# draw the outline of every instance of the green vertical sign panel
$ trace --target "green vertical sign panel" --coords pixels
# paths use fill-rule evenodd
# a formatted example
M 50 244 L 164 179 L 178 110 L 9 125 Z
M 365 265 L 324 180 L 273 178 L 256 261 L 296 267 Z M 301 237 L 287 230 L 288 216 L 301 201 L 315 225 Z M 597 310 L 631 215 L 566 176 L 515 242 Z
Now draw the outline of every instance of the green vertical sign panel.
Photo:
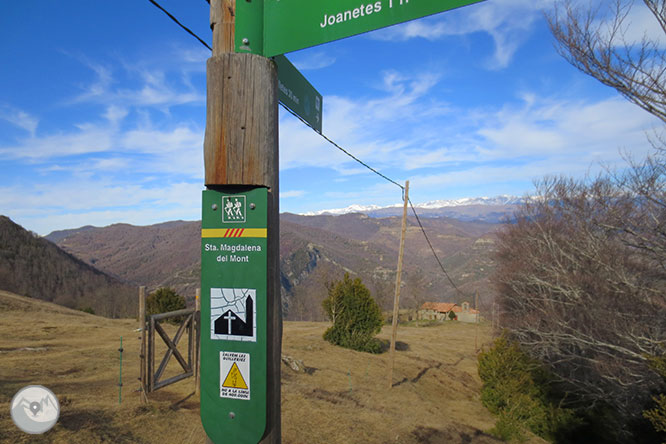
M 264 1 L 237 1 L 235 5 L 235 51 L 239 53 L 250 53 L 262 55 L 263 51 L 264 33 L 263 29 L 264 17 Z
M 321 95 L 285 56 L 279 55 L 274 58 L 278 71 L 278 78 L 279 100 L 288 108 L 307 122 L 318 132 L 321 134 L 322 130 L 322 115 L 323 101 Z
M 464 6 L 476 3 L 483 0 L 321 0 L 264 0 L 264 36 L 263 55 L 269 57 L 332 41 Z
M 267 303 L 267 188 L 223 187 L 219 190 L 203 190 L 202 207 L 201 279 L 201 416 L 205 431 L 214 443 L 258 443 L 266 429 Z

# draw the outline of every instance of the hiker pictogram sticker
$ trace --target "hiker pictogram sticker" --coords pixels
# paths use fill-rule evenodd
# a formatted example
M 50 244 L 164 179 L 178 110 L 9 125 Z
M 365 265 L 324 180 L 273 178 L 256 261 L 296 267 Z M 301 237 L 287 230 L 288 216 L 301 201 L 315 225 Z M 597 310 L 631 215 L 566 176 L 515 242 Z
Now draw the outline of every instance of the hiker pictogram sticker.
M 220 351 L 220 397 L 233 399 L 250 400 L 250 353 L 243 353 Z
M 223 196 L 223 206 L 222 219 L 223 223 L 246 223 L 246 195 L 240 195 L 238 196 Z

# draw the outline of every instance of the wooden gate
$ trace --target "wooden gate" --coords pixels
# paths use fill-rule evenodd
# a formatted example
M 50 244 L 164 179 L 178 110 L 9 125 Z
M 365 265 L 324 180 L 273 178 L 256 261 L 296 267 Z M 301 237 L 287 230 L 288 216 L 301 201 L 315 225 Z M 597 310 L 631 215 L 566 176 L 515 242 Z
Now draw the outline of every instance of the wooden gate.
M 186 309 L 165 313 L 151 315 L 146 319 L 145 328 L 148 334 L 142 348 L 141 380 L 144 393 L 149 393 L 186 378 L 197 375 L 198 368 L 198 349 L 200 329 L 200 312 L 194 309 Z M 159 322 L 179 317 L 183 318 L 174 336 L 171 339 Z M 171 356 L 177 360 L 183 372 L 164 380 L 161 380 Z M 161 337 L 167 348 L 159 366 L 155 370 L 155 339 L 157 335 Z M 187 334 L 187 353 L 185 358 L 179 350 L 178 345 L 184 334 Z

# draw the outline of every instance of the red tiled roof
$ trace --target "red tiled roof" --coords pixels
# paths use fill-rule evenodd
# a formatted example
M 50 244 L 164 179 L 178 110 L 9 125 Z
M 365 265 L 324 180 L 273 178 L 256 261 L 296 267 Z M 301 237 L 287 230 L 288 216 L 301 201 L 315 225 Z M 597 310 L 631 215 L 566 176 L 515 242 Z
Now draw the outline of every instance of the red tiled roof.
M 442 313 L 447 313 L 452 310 L 455 311 L 453 307 L 459 307 L 454 303 L 441 303 L 431 302 L 427 302 L 422 305 L 421 309 L 426 310 L 433 310 Z
M 453 308 L 453 312 L 455 313 L 459 313 L 463 312 L 463 308 L 461 306 L 457 306 L 457 305 Z M 473 314 L 479 314 L 479 311 L 475 309 L 471 308 L 470 307 L 468 313 Z

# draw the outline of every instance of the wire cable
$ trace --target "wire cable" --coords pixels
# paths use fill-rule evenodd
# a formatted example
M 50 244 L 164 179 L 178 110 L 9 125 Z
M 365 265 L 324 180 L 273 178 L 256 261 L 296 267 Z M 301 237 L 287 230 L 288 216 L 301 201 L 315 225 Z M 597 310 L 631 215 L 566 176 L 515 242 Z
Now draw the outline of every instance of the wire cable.
M 281 103 L 284 109 L 285 109 L 294 116 L 298 118 L 302 122 L 313 130 L 328 142 L 334 146 L 348 156 L 374 173 L 391 183 L 397 186 L 403 190 L 403 199 L 404 197 L 404 186 L 393 180 L 367 164 L 359 159 L 355 156 L 322 133 L 318 131 L 310 125 L 310 123 L 305 120 L 290 109 L 285 105 Z
M 327 141 L 341 151 L 377 175 L 401 188 L 403 195 L 403 202 L 405 198 L 405 190 L 404 186 L 386 176 L 359 159 L 326 136 L 315 129 L 305 120 L 290 109 L 285 105 L 281 103 L 284 109 L 296 117 L 302 122 L 316 132 Z M 444 267 L 435 250 L 417 213 L 415 208 L 410 200 L 408 198 L 408 202 L 421 230 L 440 268 L 449 282 L 458 293 L 459 294 L 464 297 L 465 295 L 454 282 Z
M 299 116 L 285 105 L 281 103 L 284 109 L 296 117 L 330 143 L 350 157 L 374 173 L 401 188 L 403 195 L 403 202 L 405 197 L 405 190 L 404 186 L 389 178 L 356 157 L 329 138 L 312 127 L 309 123 Z M 466 296 L 458 287 L 454 282 L 444 267 L 435 250 L 429 238 L 416 210 L 411 201 L 408 198 L 408 202 L 420 228 L 440 268 L 449 282 L 458 293 L 460 296 Z
M 212 51 L 212 48 L 203 40 L 192 31 L 188 28 L 182 24 L 171 14 L 154 0 L 147 0 L 151 3 L 166 14 L 166 15 L 183 29 L 187 32 L 194 37 L 207 48 Z
M 318 134 L 328 142 L 342 152 L 375 174 L 398 187 L 402 190 L 402 197 L 404 202 L 405 196 L 405 187 L 372 167 L 358 158 L 321 132 L 317 130 L 308 122 L 285 105 L 284 103 L 280 102 L 284 109 L 294 116 Z M 460 295 L 465 296 L 463 292 L 457 287 L 444 267 L 441 261 L 436 253 L 432 244 L 410 199 L 407 200 L 422 232 L 440 268 L 447 278 L 449 282 Z M 204 41 L 187 27 L 180 23 L 177 19 L 154 0 L 147 0 L 151 3 L 165 13 L 171 19 L 183 29 L 195 38 L 207 48 L 212 51 L 212 48 Z M 211 0 L 204 0 L 209 4 Z
M 434 256 L 442 271 L 447 278 L 449 282 L 458 293 L 462 296 L 466 296 L 456 285 L 453 281 L 448 273 L 444 267 L 441 261 L 435 251 L 433 246 L 417 213 L 410 199 L 408 202 L 416 219 L 421 230 Z

